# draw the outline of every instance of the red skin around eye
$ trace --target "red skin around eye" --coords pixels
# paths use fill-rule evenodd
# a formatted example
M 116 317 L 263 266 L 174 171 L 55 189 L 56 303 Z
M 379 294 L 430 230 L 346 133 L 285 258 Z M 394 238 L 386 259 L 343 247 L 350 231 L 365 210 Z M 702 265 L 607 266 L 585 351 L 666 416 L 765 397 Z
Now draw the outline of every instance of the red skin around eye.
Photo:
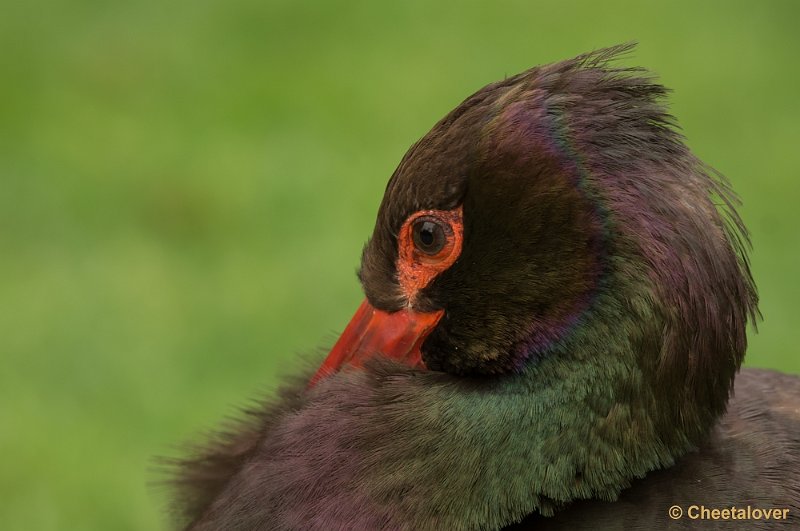
M 409 302 L 413 301 L 418 291 L 424 288 L 439 274 L 450 267 L 457 259 L 461 252 L 463 235 L 462 206 L 448 211 L 438 210 L 426 210 L 415 213 L 406 220 L 399 233 L 398 240 L 398 256 L 396 265 L 398 273 L 398 278 L 403 294 Z M 429 255 L 418 250 L 414 244 L 412 232 L 413 223 L 421 217 L 431 217 L 436 219 L 445 226 L 449 225 L 451 232 L 445 230 L 446 242 L 441 251 L 435 255 Z

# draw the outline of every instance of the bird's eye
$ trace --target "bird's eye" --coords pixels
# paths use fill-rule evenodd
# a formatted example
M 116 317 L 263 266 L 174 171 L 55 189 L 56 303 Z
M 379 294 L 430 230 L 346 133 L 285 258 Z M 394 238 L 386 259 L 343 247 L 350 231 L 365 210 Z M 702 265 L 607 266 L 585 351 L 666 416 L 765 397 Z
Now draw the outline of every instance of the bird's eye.
M 415 221 L 412 227 L 412 236 L 415 247 L 424 254 L 432 256 L 436 255 L 442 251 L 448 240 L 448 233 L 453 232 L 448 225 L 444 225 L 440 221 L 433 218 L 425 216 L 420 218 Z
M 396 265 L 399 281 L 404 295 L 411 300 L 438 275 L 454 264 L 461 252 L 463 233 L 462 207 L 449 210 L 427 210 L 419 211 L 409 216 L 403 224 L 397 236 L 398 254 Z

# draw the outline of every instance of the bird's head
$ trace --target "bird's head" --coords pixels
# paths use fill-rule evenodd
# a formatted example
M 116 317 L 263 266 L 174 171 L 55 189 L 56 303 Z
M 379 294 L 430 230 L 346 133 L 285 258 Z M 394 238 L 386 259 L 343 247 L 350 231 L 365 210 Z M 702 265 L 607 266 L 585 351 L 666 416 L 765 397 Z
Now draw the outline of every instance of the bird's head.
M 622 49 L 616 47 L 529 71 L 482 88 L 450 113 L 408 151 L 389 182 L 359 274 L 367 299 L 312 382 L 318 386 L 331 374 L 367 364 L 375 357 L 386 357 L 426 372 L 440 372 L 472 386 L 508 385 L 509 392 L 526 392 L 541 440 L 536 455 L 569 477 L 564 490 L 599 492 L 603 478 L 592 478 L 597 460 L 635 475 L 668 463 L 700 440 L 724 409 L 746 346 L 746 325 L 756 311 L 757 296 L 747 264 L 745 230 L 733 207 L 736 199 L 723 178 L 691 155 L 661 101 L 666 91 L 641 70 L 610 67 L 607 61 Z

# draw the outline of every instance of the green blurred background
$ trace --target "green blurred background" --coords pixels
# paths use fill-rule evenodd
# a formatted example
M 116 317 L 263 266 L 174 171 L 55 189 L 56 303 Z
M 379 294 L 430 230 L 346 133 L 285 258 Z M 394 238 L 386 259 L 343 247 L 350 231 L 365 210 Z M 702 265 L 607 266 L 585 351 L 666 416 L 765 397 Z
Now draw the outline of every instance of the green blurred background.
M 672 106 L 696 154 L 729 176 L 745 202 L 742 213 L 754 236 L 753 269 L 760 288 L 765 319 L 752 339 L 747 364 L 800 372 L 797 343 L 799 209 L 798 4 L 791 2 L 493 2 L 316 3 L 227 0 L 113 2 L 38 0 L 5 2 L 0 23 L 0 341 L 0 527 L 4 529 L 165 529 L 164 492 L 153 488 L 152 456 L 176 453 L 173 446 L 217 422 L 296 364 L 297 354 L 331 342 L 362 298 L 354 272 L 387 180 L 408 146 L 462 99 L 485 84 L 529 67 L 631 39 L 641 44 L 628 63 L 647 65 L 673 90 Z

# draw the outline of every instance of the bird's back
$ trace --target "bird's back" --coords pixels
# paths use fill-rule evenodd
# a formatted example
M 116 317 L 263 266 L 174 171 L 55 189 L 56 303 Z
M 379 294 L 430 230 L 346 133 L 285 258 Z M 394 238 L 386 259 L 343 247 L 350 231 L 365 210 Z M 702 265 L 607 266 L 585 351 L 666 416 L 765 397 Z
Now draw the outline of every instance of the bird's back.
M 735 380 L 735 394 L 729 403 L 727 414 L 722 418 L 706 443 L 696 451 L 685 456 L 669 469 L 652 472 L 623 492 L 617 502 L 583 501 L 575 503 L 552 518 L 533 516 L 507 529 L 517 531 L 528 529 L 566 530 L 585 529 L 621 530 L 686 529 L 701 527 L 705 529 L 797 529 L 800 524 L 800 378 L 768 370 L 744 369 Z M 726 509 L 730 511 L 729 517 L 724 519 Z M 711 512 L 719 508 L 719 514 Z

